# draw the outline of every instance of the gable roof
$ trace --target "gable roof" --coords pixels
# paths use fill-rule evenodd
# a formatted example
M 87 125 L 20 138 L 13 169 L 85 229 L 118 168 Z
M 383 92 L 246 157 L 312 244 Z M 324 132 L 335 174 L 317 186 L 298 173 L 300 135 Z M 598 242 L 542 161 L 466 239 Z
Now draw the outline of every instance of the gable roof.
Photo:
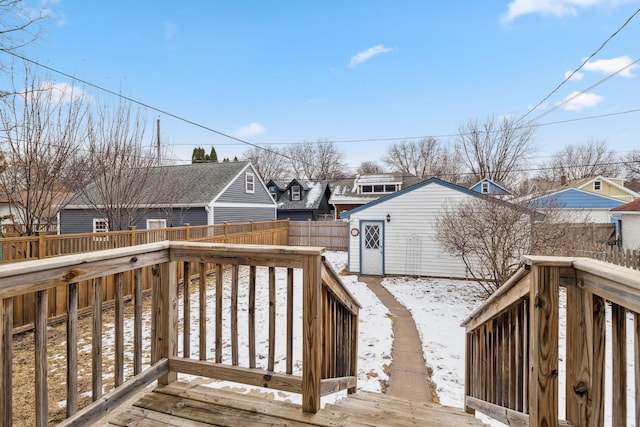
M 482 182 L 486 182 L 490 184 L 490 190 L 492 186 L 500 191 L 492 193 L 487 193 L 494 195 L 510 195 L 513 193 L 502 185 L 488 178 L 484 178 L 469 186 L 468 188 L 478 192 L 482 192 L 480 187 L 477 191 L 476 187 L 480 186 Z
M 286 197 L 281 198 L 277 203 L 278 210 L 313 210 L 319 208 L 326 190 L 327 190 L 329 184 L 327 180 L 317 181 L 303 180 L 293 179 L 287 189 L 295 183 L 300 185 L 305 191 L 301 193 L 301 200 L 291 200 Z
M 364 205 L 350 210 L 341 214 L 341 217 L 347 219 L 353 214 L 377 205 L 415 190 L 433 184 L 438 184 L 463 193 L 470 195 L 474 197 L 485 198 L 486 196 L 482 194 L 461 186 L 442 180 L 438 178 L 433 177 L 421 182 L 420 182 L 402 190 L 383 196 Z
M 382 193 L 358 193 L 358 186 L 362 185 L 399 184 L 405 189 L 413 185 L 422 181 L 419 177 L 407 173 L 397 172 L 392 173 L 372 174 L 359 175 L 353 178 L 339 180 L 334 183 L 332 194 L 330 198 L 330 204 L 340 203 L 345 204 L 365 204 L 384 196 Z
M 245 161 L 236 162 L 202 163 L 153 167 L 149 169 L 149 177 L 146 181 L 144 191 L 149 195 L 149 199 L 142 200 L 140 204 L 148 204 L 156 206 L 205 206 L 210 203 L 220 194 L 242 173 L 247 169 L 251 167 L 253 173 L 257 176 L 250 163 Z M 79 192 L 67 208 L 81 208 L 89 205 L 87 199 Z M 161 182 L 164 191 L 156 192 L 156 186 Z M 93 191 L 94 184 L 90 184 L 88 192 Z

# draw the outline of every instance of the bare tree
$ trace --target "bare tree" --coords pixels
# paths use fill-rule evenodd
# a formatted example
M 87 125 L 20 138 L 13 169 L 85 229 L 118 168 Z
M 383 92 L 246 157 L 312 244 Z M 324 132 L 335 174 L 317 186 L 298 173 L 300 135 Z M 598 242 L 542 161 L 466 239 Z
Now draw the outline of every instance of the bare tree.
M 436 177 L 454 183 L 459 181 L 462 170 L 462 163 L 457 152 L 451 149 L 433 137 L 429 137 L 416 142 L 402 142 L 395 144 L 388 148 L 387 155 L 383 158 L 383 162 L 390 167 L 398 171 L 412 174 L 424 179 L 431 177 Z
M 289 161 L 283 152 L 276 147 L 270 145 L 266 145 L 260 148 L 254 146 L 243 153 L 243 157 L 247 160 L 251 162 L 262 179 L 266 182 L 270 179 L 284 179 L 290 174 L 289 169 Z
M 5 108 L 0 109 L 0 116 L 2 141 L 0 149 L 4 154 L 5 165 L 0 176 L 0 186 L 8 196 L 12 217 L 22 225 L 24 234 L 31 235 L 42 230 L 46 230 L 52 218 L 56 218 L 57 214 L 67 201 L 68 190 L 61 177 L 68 176 L 73 166 L 73 157 L 83 133 L 86 105 L 82 91 L 68 86 L 45 81 L 41 82 L 33 78 L 27 68 L 24 89 L 18 89 L 14 81 L 13 88 L 14 95 L 7 97 Z
M 80 195 L 85 203 L 106 219 L 111 230 L 122 230 L 136 223 L 154 203 L 157 193 L 162 190 L 163 180 L 161 175 L 151 180 L 151 168 L 157 165 L 158 161 L 153 144 L 144 144 L 146 123 L 139 111 L 132 111 L 129 105 L 120 103 L 114 109 L 105 104 L 96 107 L 89 115 L 87 136 L 88 168 L 91 184 L 81 190 Z
M 291 169 L 295 176 L 300 178 L 324 180 L 329 179 L 339 179 L 345 176 L 347 167 L 343 160 L 344 154 L 330 141 L 320 140 L 314 143 L 308 142 L 294 145 L 289 148 L 286 153 L 289 158 Z
M 633 150 L 623 157 L 623 163 L 626 170 L 627 179 L 631 180 L 640 178 L 640 150 Z
M 499 120 L 491 117 L 480 124 L 474 119 L 459 127 L 458 141 L 456 148 L 461 157 L 462 161 L 471 173 L 478 179 L 487 178 L 494 181 L 509 185 L 518 180 L 523 174 L 523 167 L 526 163 L 526 157 L 532 152 L 534 127 L 517 127 L 512 117 L 505 117 Z
M 613 151 L 609 149 L 605 140 L 591 140 L 582 145 L 568 145 L 562 150 L 554 154 L 551 161 L 541 166 L 540 178 L 552 181 L 557 181 L 563 176 L 569 180 L 573 180 L 596 176 L 600 175 L 610 177 L 617 177 L 622 170 L 621 165 Z
M 38 38 L 40 30 L 38 25 L 41 20 L 46 18 L 48 14 L 44 7 L 37 11 L 29 8 L 23 0 L 0 0 L 0 51 L 7 52 L 12 52 L 33 42 Z
M 364 174 L 378 174 L 386 172 L 384 170 L 377 162 L 373 161 L 365 161 L 360 164 L 360 165 L 357 170 L 357 173 L 361 175 Z

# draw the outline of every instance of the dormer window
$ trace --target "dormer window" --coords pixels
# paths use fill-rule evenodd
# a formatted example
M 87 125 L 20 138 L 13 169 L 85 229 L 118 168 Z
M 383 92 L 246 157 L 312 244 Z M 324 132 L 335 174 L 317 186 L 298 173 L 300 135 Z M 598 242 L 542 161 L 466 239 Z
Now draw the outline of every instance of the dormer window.
M 593 187 L 594 191 L 601 191 L 602 187 L 602 182 L 600 180 L 596 180 L 595 182 L 594 180 Z
M 302 200 L 301 199 L 301 190 L 300 186 L 292 186 L 291 189 L 291 200 L 296 201 Z
M 488 194 L 489 192 L 489 183 L 487 182 L 482 182 L 481 187 L 481 192 L 484 194 Z
M 277 195 L 276 191 L 276 187 L 275 185 L 271 185 L 269 188 L 269 191 L 273 199 L 275 200 Z

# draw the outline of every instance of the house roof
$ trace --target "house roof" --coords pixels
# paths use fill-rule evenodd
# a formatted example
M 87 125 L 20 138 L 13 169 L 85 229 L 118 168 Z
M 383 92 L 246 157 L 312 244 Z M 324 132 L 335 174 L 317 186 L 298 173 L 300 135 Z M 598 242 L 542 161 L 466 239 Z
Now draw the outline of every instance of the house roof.
M 486 196 L 464 187 L 444 181 L 438 178 L 433 177 L 424 181 L 399 191 L 383 196 L 364 205 L 350 210 L 341 214 L 341 217 L 347 219 L 353 214 L 385 202 L 394 198 L 415 190 L 435 183 L 475 197 L 485 198 Z
M 145 183 L 147 198 L 143 198 L 139 203 L 160 206 L 205 206 L 212 202 L 237 176 L 250 166 L 249 162 L 243 161 L 233 162 L 201 163 L 152 167 L 149 172 L 149 177 Z M 87 199 L 79 193 L 68 207 L 83 207 L 88 205 Z M 162 191 L 157 191 L 158 182 L 162 187 Z M 87 190 L 92 191 L 92 187 Z
M 472 183 L 467 187 L 470 189 L 474 189 L 475 187 L 480 185 L 481 183 L 486 182 L 492 185 L 496 188 L 500 190 L 505 194 L 511 196 L 512 192 L 499 183 L 488 178 L 484 178 L 474 183 Z
M 291 184 L 297 183 L 304 188 L 305 192 L 302 196 L 301 200 L 291 200 L 286 197 L 280 199 L 277 204 L 278 210 L 311 210 L 319 208 L 326 190 L 329 184 L 327 180 L 319 181 L 301 180 L 297 179 L 291 181 Z
M 583 190 L 579 188 L 569 187 L 571 188 L 563 188 L 557 191 L 544 194 L 531 198 L 523 198 L 521 201 L 527 200 L 535 206 L 548 208 L 567 209 L 610 209 L 619 206 L 625 202 L 617 198 Z
M 600 175 L 598 176 L 588 177 L 580 179 L 569 181 L 564 184 L 558 181 L 535 181 L 534 186 L 540 190 L 540 192 L 548 194 L 558 192 L 564 189 L 573 188 L 580 189 L 585 187 L 597 180 L 603 181 L 616 188 L 636 198 L 640 197 L 640 194 L 624 186 L 624 182 L 623 179 L 606 177 Z
M 638 199 L 620 206 L 616 207 L 610 210 L 613 211 L 627 213 L 640 213 L 640 199 Z
M 421 182 L 421 179 L 416 176 L 400 172 L 394 172 L 396 173 L 361 175 L 351 178 L 339 180 L 334 183 L 332 194 L 330 199 L 330 203 L 335 204 L 366 204 L 383 196 L 383 194 L 377 193 L 357 193 L 358 185 L 393 184 L 401 184 L 403 190 L 417 183 Z

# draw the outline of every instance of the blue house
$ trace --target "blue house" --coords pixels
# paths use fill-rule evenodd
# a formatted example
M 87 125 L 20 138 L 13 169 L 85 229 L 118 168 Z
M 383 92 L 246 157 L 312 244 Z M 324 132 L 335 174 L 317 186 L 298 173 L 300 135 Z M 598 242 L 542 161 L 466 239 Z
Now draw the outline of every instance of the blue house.
M 625 202 L 619 199 L 576 188 L 570 187 L 544 195 L 530 199 L 529 203 L 536 208 L 543 209 L 558 209 L 565 213 L 563 216 L 563 222 L 580 222 L 607 223 L 611 222 L 609 210 L 625 204 Z
M 487 178 L 484 178 L 469 187 L 470 190 L 483 194 L 494 196 L 502 197 L 507 196 L 512 196 L 513 193 L 501 185 Z

